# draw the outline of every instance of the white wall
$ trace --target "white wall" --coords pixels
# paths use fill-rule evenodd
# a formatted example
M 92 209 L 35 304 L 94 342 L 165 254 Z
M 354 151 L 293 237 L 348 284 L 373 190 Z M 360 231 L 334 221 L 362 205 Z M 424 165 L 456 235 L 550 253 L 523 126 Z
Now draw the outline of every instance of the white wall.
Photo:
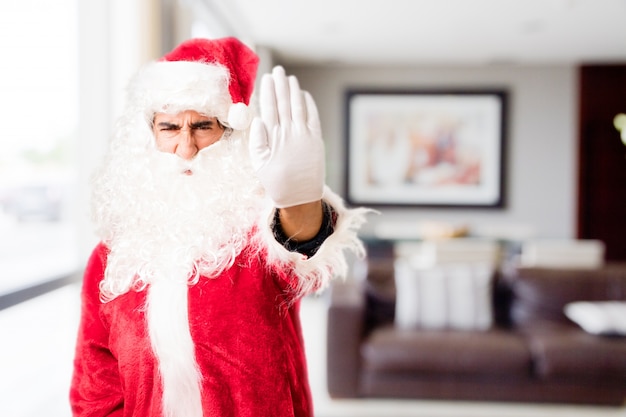
M 571 238 L 576 236 L 577 128 L 577 71 L 575 67 L 566 66 L 540 67 L 496 66 L 488 67 L 347 68 L 343 67 L 287 67 L 288 72 L 298 76 L 301 86 L 312 93 L 318 104 L 327 151 L 327 183 L 343 195 L 345 123 L 344 94 L 346 88 L 447 88 L 456 89 L 503 88 L 509 91 L 508 116 L 508 136 L 506 140 L 506 205 L 504 209 L 383 209 L 381 216 L 371 216 L 365 234 L 371 233 L 381 225 L 402 223 L 408 225 L 424 221 L 439 221 L 468 226 L 471 231 L 495 233 L 503 236 Z
M 343 193 L 344 156 L 344 93 L 347 88 L 468 88 L 506 88 L 509 92 L 508 134 L 506 148 L 506 208 L 499 209 L 384 209 L 381 216 L 372 216 L 365 233 L 369 233 L 382 224 L 415 224 L 422 221 L 434 220 L 469 226 L 473 232 L 493 228 L 507 229 L 501 233 L 510 234 L 511 230 L 543 237 L 574 237 L 576 212 L 577 72 L 573 66 L 529 67 L 507 66 L 479 67 L 351 68 L 327 66 L 307 67 L 287 67 L 287 71 L 298 76 L 302 86 L 310 91 L 317 100 L 327 144 L 328 182 L 338 192 Z M 113 119 L 118 111 L 119 104 L 116 94 L 126 75 L 108 76 L 101 72 L 125 60 L 124 75 L 146 59 L 145 51 L 159 49 L 155 44 L 145 49 L 145 44 L 134 42 L 132 47 L 118 48 L 123 37 L 110 35 L 110 26 L 117 9 L 104 0 L 97 0 L 99 7 L 81 8 L 82 57 L 81 70 L 81 138 L 90 138 L 83 143 L 81 177 L 86 178 L 105 148 Z M 146 31 L 133 25 L 126 18 L 124 31 L 130 38 Z M 82 184 L 80 214 L 86 215 L 86 184 Z M 81 228 L 82 242 L 90 240 L 86 218 Z M 142 0 L 143 10 L 155 9 L 156 0 Z M 131 63 L 125 50 L 133 50 L 136 61 Z M 158 16 L 152 16 L 151 22 L 158 20 Z

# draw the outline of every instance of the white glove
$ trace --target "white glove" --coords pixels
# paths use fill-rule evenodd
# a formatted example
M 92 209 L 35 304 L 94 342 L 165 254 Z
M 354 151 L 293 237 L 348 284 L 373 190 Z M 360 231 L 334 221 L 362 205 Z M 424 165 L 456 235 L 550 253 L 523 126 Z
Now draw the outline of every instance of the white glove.
M 260 110 L 261 116 L 254 119 L 251 126 L 249 148 L 252 164 L 263 186 L 277 208 L 283 208 L 320 200 L 323 192 L 325 176 L 324 144 L 322 140 L 320 122 L 315 102 L 309 93 L 300 89 L 297 79 L 293 76 L 287 77 L 283 68 L 278 66 L 273 69 L 272 74 L 265 74 L 262 79 L 260 93 Z

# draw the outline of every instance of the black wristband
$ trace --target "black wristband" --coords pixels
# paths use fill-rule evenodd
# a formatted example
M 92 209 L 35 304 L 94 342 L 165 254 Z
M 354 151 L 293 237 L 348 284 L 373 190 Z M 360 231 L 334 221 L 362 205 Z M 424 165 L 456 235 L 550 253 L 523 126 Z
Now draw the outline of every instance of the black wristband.
M 334 231 L 334 224 L 333 220 L 334 216 L 334 211 L 330 205 L 325 202 L 322 202 L 323 212 L 323 217 L 320 229 L 316 235 L 312 239 L 305 241 L 295 241 L 290 239 L 284 233 L 280 224 L 279 213 L 278 208 L 275 212 L 272 226 L 274 235 L 277 241 L 287 249 L 287 250 L 300 253 L 309 257 L 313 256 L 322 244 Z

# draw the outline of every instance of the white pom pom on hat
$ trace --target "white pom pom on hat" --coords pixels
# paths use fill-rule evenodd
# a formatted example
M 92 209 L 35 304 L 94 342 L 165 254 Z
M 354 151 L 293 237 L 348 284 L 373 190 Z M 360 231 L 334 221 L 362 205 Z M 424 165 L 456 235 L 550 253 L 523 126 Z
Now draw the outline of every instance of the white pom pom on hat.
M 252 115 L 247 105 L 242 102 L 237 102 L 239 103 L 234 103 L 230 106 L 227 119 L 228 119 L 228 123 L 233 129 L 238 130 L 242 130 L 246 129 L 250 126 L 252 119 Z
M 196 38 L 185 41 L 161 58 L 157 64 L 172 62 L 186 62 L 197 63 L 209 66 L 221 66 L 229 72 L 228 87 L 230 105 L 228 109 L 222 109 L 227 116 L 226 123 L 235 130 L 243 130 L 249 127 L 253 116 L 248 106 L 254 87 L 259 58 L 250 48 L 237 39 L 231 37 L 216 39 L 208 39 Z M 217 91 L 209 91 L 205 94 L 225 94 L 225 92 Z M 180 80 L 183 85 L 186 80 Z M 185 85 L 180 88 L 184 90 Z

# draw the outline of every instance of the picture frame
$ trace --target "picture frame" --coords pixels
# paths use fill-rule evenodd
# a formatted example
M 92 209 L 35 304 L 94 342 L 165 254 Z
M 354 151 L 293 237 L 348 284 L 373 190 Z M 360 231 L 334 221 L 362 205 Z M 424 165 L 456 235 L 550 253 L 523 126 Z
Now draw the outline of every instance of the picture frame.
M 345 95 L 346 113 L 346 145 L 345 182 L 346 200 L 350 205 L 415 207 L 503 208 L 505 200 L 505 150 L 507 103 L 508 95 L 505 90 L 348 90 Z

